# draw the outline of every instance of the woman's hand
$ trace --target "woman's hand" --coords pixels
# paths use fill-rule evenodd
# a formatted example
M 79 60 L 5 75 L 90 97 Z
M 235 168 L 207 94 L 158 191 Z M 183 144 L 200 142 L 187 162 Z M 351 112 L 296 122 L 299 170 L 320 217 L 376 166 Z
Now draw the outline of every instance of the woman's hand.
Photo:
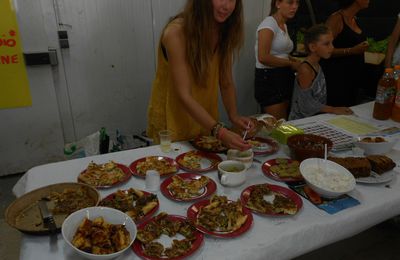
M 233 116 L 235 117 L 231 117 L 230 120 L 235 127 L 244 131 L 250 132 L 254 130 L 256 126 L 255 124 L 250 118 L 241 116 Z
M 350 49 L 349 53 L 352 54 L 357 54 L 355 55 L 362 54 L 368 50 L 369 45 L 367 41 L 365 41 L 363 42 L 358 44 L 351 48 Z
M 290 59 L 290 66 L 293 71 L 297 71 L 299 68 L 301 64 L 301 61 L 296 59 Z
M 224 145 L 229 148 L 236 149 L 237 149 L 241 151 L 247 150 L 251 148 L 251 145 L 244 141 L 241 136 L 225 128 L 219 130 L 224 132 L 220 133 L 222 134 L 219 134 L 219 138 Z

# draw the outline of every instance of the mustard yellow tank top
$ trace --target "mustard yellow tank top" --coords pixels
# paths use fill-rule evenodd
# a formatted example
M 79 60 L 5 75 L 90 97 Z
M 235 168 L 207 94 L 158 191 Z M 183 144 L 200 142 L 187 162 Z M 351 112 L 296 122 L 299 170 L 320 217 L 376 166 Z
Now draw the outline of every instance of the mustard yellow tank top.
M 160 42 L 158 49 L 158 61 L 156 75 L 155 79 L 153 83 L 151 95 L 148 108 L 147 129 L 147 135 L 154 140 L 155 143 L 159 143 L 159 139 L 158 132 L 167 129 L 173 132 L 173 141 L 189 140 L 199 135 L 209 135 L 210 133 L 195 121 L 186 111 L 184 107 L 180 102 L 174 88 L 171 76 L 169 72 L 169 64 L 163 54 Z M 218 120 L 218 96 L 219 68 L 218 55 L 214 54 L 212 61 L 209 65 L 209 74 L 208 79 L 204 80 L 205 86 L 200 86 L 192 84 L 191 92 L 194 99 L 216 120 Z

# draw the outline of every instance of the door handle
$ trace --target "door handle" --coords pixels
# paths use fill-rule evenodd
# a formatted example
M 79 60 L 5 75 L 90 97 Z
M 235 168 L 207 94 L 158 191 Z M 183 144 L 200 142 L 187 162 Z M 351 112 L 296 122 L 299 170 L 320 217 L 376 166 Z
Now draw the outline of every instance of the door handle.
M 26 67 L 27 66 L 44 65 L 49 65 L 54 66 L 58 65 L 57 53 L 56 49 L 49 49 L 49 51 L 47 52 L 37 52 L 23 53 Z

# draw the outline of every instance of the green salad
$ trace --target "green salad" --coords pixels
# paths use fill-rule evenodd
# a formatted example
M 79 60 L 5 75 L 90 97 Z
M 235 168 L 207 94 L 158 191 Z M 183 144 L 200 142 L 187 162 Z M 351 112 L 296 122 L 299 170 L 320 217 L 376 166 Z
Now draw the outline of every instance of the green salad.
M 387 49 L 388 42 L 388 38 L 378 41 L 377 41 L 372 38 L 367 38 L 367 39 L 369 46 L 368 51 L 370 52 L 385 53 Z

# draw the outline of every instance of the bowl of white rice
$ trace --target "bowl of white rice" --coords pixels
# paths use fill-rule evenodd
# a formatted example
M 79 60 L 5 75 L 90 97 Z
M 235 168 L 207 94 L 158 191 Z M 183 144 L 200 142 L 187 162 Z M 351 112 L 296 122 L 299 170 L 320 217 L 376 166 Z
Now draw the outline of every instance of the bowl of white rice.
M 325 198 L 335 198 L 347 193 L 351 192 L 355 187 L 356 182 L 354 177 L 347 169 L 340 165 L 332 161 L 322 159 L 318 158 L 311 158 L 305 160 L 301 162 L 300 167 L 300 172 L 304 178 L 307 184 L 316 192 L 320 195 Z

